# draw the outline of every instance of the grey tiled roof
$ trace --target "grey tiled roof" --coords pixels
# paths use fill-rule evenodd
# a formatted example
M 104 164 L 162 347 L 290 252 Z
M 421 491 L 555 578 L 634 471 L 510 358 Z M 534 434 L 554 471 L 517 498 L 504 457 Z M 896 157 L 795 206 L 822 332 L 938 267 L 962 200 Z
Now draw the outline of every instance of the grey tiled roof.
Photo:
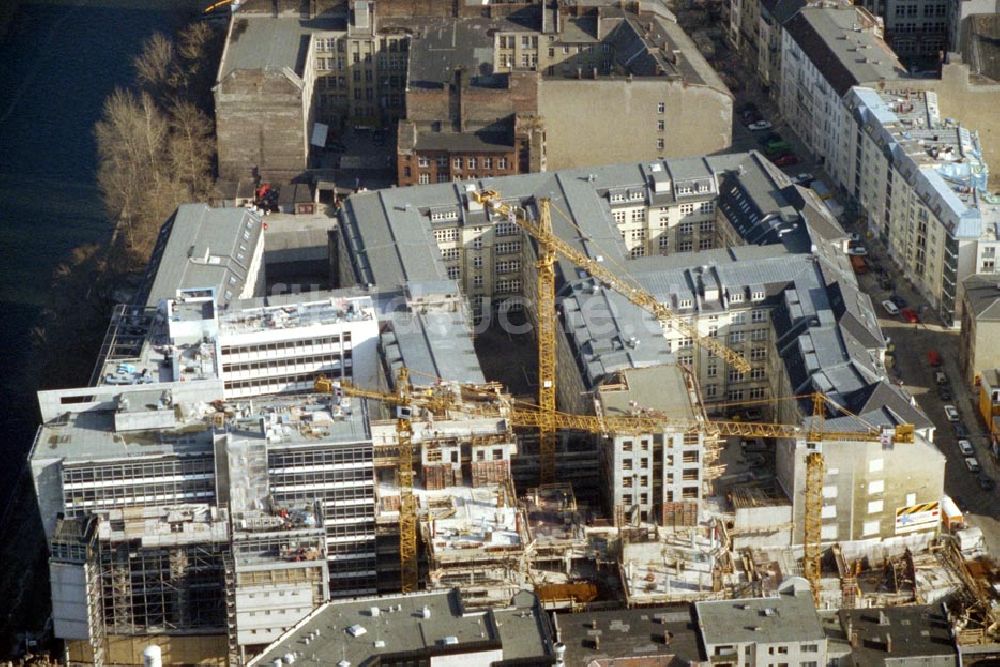
M 161 299 L 176 297 L 178 289 L 215 289 L 218 304 L 223 307 L 240 294 L 246 284 L 256 280 L 256 276 L 249 276 L 250 264 L 257 244 L 263 243 L 261 219 L 248 209 L 239 207 L 225 208 L 211 208 L 204 204 L 184 204 L 179 207 L 163 227 L 147 271 L 151 285 L 144 295 L 145 305 L 156 306 Z
M 773 306 L 778 348 L 797 394 L 821 389 L 854 412 L 878 410 L 869 400 L 874 388 L 884 381 L 884 370 L 876 363 L 885 344 L 868 296 L 861 293 L 841 247 L 845 232 L 816 198 L 791 185 L 785 176 L 757 153 L 672 160 L 653 163 L 631 163 L 481 180 L 477 187 L 500 191 L 505 201 L 516 202 L 534 213 L 537 198 L 551 198 L 553 231 L 589 257 L 628 274 L 659 299 L 680 312 L 716 312 L 729 307 L 730 296 L 739 290 L 748 302 L 752 291 L 764 291 L 766 305 Z M 486 224 L 484 213 L 466 208 L 463 184 L 441 184 L 352 195 L 343 211 L 343 226 L 359 280 L 394 288 L 413 280 L 443 279 L 445 269 L 432 235 L 431 210 L 454 209 L 460 226 Z M 613 292 L 600 288 L 594 294 L 587 273 L 562 260 L 557 271 L 566 335 L 585 383 L 591 388 L 617 370 L 663 363 L 673 358 L 649 315 Z M 627 260 L 625 246 L 612 218 L 610 195 L 624 194 L 627 202 L 634 193 L 647 206 L 714 200 L 721 189 L 720 210 L 738 220 L 747 220 L 745 240 L 753 245 Z M 654 192 L 653 181 L 665 177 L 673 184 L 669 192 Z M 699 184 L 699 191 L 678 195 L 677 184 Z M 759 234 L 763 218 L 779 221 L 780 225 Z M 718 296 L 704 298 L 701 284 L 718 289 Z M 680 299 L 691 299 L 692 311 L 680 309 Z
M 866 31 L 855 31 L 854 26 L 859 23 L 856 7 L 849 5 L 845 7 L 804 7 L 785 24 L 785 29 L 840 97 L 854 85 L 905 78 L 906 71 L 894 53 L 883 40 Z

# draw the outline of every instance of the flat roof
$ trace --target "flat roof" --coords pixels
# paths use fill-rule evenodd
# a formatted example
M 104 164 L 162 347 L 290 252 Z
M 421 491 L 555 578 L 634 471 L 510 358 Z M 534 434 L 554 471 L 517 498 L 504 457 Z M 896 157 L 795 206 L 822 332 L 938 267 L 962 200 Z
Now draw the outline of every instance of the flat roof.
M 310 34 L 317 32 L 343 32 L 346 28 L 344 20 L 306 20 L 290 17 L 254 16 L 239 12 L 233 21 L 219 72 L 220 81 L 236 70 L 288 70 L 302 80 L 309 49 Z
M 103 460 L 148 458 L 162 456 L 213 455 L 214 432 L 210 415 L 202 417 L 194 405 L 170 406 L 170 414 L 176 415 L 172 427 L 130 431 L 115 431 L 115 412 L 111 410 L 91 410 L 65 414 L 41 425 L 33 457 L 39 459 L 63 459 L 67 462 L 80 463 Z M 252 402 L 254 413 L 252 417 L 233 420 L 229 431 L 234 440 L 267 440 L 271 447 L 293 446 L 299 444 L 344 443 L 370 440 L 366 411 L 360 399 L 346 399 L 344 405 L 331 407 L 326 397 L 315 395 L 280 397 L 256 397 Z M 250 406 L 251 400 L 231 400 L 232 404 Z M 276 429 L 276 435 L 267 439 L 267 429 Z
M 503 660 L 544 657 L 546 653 L 547 621 L 536 606 L 533 594 L 516 596 L 511 609 L 469 613 L 463 607 L 457 590 L 450 591 L 328 602 L 284 635 L 249 664 L 254 665 L 269 665 L 291 653 L 297 665 L 333 665 L 346 660 L 352 665 L 366 665 L 373 657 L 413 652 L 418 654 L 459 655 L 473 650 L 502 649 Z
M 688 374 L 680 367 L 672 364 L 643 368 L 627 369 L 622 372 L 624 383 L 600 387 L 597 392 L 604 411 L 607 416 L 631 416 L 641 409 L 653 410 L 677 419 L 690 421 L 699 416 L 703 416 L 703 411 L 695 404 L 696 396 L 688 387 Z
M 619 658 L 652 658 L 660 656 L 673 656 L 677 662 L 655 664 L 685 665 L 698 662 L 703 659 L 697 629 L 690 606 L 632 609 L 555 615 L 555 622 L 560 631 L 562 641 L 566 648 L 566 665 L 590 665 L 595 660 L 612 661 Z M 595 636 L 599 643 L 595 648 Z

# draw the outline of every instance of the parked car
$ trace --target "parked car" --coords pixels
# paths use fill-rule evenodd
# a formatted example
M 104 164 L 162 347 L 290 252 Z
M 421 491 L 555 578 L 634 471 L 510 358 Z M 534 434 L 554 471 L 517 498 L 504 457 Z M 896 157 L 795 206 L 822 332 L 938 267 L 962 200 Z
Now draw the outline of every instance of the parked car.
M 960 419 L 960 415 L 956 407 L 950 404 L 943 405 L 943 407 L 947 420 L 951 422 L 958 422 Z
M 981 474 L 978 478 L 979 485 L 981 489 L 988 492 L 992 492 L 996 488 L 996 484 L 994 480 L 985 474 Z
M 793 154 L 786 154 L 778 157 L 773 161 L 775 165 L 781 167 L 794 165 L 798 163 L 798 158 Z
M 975 474 L 979 473 L 981 469 L 978 460 L 974 457 L 967 457 L 963 459 L 967 468 L 971 473 Z
M 907 301 L 903 297 L 894 294 L 889 298 L 900 308 L 906 308 L 908 305 Z
M 902 308 L 900 312 L 905 321 L 912 324 L 920 323 L 919 315 L 918 317 L 917 312 L 910 308 Z
M 757 131 L 768 130 L 773 127 L 769 121 L 765 120 L 760 120 L 750 124 L 747 126 L 750 131 Z
M 928 363 L 933 367 L 940 367 L 942 362 L 940 354 L 936 350 L 932 349 L 927 352 Z
M 848 249 L 848 254 L 853 255 L 864 256 L 868 255 L 868 250 L 863 246 L 855 246 Z
M 952 400 L 953 397 L 950 390 L 947 386 L 938 386 L 937 392 L 940 400 L 945 401 Z
M 899 308 L 889 299 L 882 301 L 881 305 L 888 314 L 894 316 L 899 314 Z
M 938 370 L 934 372 L 934 376 L 935 384 L 940 385 L 948 385 L 948 379 L 947 375 L 942 371 Z
M 975 455 L 975 451 L 970 441 L 966 439 L 959 439 L 957 444 L 963 456 L 970 457 Z

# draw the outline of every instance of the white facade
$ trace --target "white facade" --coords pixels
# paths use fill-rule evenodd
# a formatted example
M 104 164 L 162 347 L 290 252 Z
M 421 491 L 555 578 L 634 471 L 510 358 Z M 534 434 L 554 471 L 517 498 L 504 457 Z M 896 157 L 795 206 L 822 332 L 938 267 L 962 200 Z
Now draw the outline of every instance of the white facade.
M 321 374 L 344 379 L 353 379 L 361 386 L 374 386 L 376 378 L 378 325 L 370 297 L 334 298 L 300 303 L 289 306 L 271 306 L 242 310 L 220 317 L 218 340 L 221 376 L 226 399 L 255 397 L 259 395 L 312 390 L 314 376 Z

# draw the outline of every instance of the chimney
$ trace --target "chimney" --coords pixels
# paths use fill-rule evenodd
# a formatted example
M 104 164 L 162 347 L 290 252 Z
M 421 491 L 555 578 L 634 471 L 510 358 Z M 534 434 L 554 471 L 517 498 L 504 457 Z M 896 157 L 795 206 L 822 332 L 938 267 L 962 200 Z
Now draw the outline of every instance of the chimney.
M 888 654 L 892 654 L 892 638 L 890 633 L 886 633 L 885 641 L 886 651 Z

